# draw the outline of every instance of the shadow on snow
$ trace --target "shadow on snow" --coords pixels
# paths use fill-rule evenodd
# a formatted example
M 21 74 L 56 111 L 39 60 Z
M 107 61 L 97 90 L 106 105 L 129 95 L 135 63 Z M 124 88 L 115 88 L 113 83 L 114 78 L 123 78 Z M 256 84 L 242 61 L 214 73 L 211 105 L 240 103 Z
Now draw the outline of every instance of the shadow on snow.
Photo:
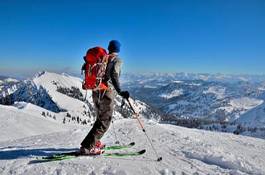
M 78 149 L 74 148 L 44 148 L 40 149 L 22 149 L 12 150 L 0 151 L 0 160 L 9 160 L 21 158 L 26 157 L 44 156 L 50 156 L 57 153 L 68 152 L 72 151 L 76 151 Z

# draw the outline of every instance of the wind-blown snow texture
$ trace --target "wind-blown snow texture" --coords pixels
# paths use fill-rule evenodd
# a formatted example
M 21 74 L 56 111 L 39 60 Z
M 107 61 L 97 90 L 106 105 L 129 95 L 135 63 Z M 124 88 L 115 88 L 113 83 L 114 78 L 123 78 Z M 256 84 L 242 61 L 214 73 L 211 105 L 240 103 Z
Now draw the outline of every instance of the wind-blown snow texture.
M 39 118 L 44 121 L 40 121 L 38 116 L 30 118 L 30 123 L 36 127 L 28 127 L 26 133 L 34 135 L 39 130 L 50 132 L 35 136 L 29 136 L 18 139 L 9 133 L 4 135 L 1 139 L 0 146 L 0 174 L 6 175 L 13 174 L 34 174 L 38 175 L 51 174 L 119 174 L 189 174 L 265 174 L 265 165 L 265 140 L 222 133 L 218 133 L 193 129 L 188 129 L 171 125 L 159 124 L 149 121 L 145 121 L 145 126 L 148 134 L 151 136 L 154 146 L 157 150 L 159 155 L 163 156 L 163 162 L 155 162 L 156 158 L 137 122 L 133 119 L 123 119 L 115 121 L 111 126 L 109 130 L 102 140 L 106 143 L 111 145 L 115 143 L 114 131 L 121 143 L 128 143 L 132 141 L 136 141 L 136 146 L 131 150 L 147 149 L 147 153 L 142 156 L 131 158 L 115 158 L 93 157 L 81 157 L 70 160 L 66 160 L 57 162 L 35 163 L 36 157 L 45 156 L 60 152 L 76 150 L 90 127 L 76 126 L 69 127 L 59 132 L 59 128 L 65 127 L 65 125 L 52 123 L 44 118 Z M 21 120 L 18 122 L 6 122 L 6 129 L 10 132 L 14 132 L 15 127 L 17 132 L 24 131 L 23 127 L 29 120 Z M 1 106 L 1 110 L 4 109 L 6 113 L 11 112 L 16 113 L 14 118 L 27 117 L 28 113 L 22 113 L 17 109 L 10 108 Z M 1 115 L 1 124 L 5 121 Z
M 6 106 L 0 105 L 0 129 L 1 127 L 0 141 L 15 139 L 21 138 L 29 136 L 42 134 L 44 133 L 48 133 L 65 130 L 66 127 L 61 126 L 56 122 L 51 119 L 47 119 L 43 117 L 40 115 L 43 110 L 43 109 L 33 105 L 25 103 L 18 103 L 17 102 L 16 107 L 12 106 Z

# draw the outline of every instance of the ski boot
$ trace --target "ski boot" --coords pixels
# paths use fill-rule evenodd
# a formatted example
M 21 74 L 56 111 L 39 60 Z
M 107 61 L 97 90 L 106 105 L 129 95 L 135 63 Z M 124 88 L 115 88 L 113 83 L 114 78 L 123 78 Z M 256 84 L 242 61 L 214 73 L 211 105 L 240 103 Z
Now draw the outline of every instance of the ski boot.
M 97 141 L 96 142 L 95 147 L 100 149 L 104 149 L 106 145 L 99 140 Z
M 94 147 L 90 149 L 84 148 L 86 147 L 81 147 L 80 150 L 80 154 L 83 155 L 99 155 L 104 153 L 104 150 L 101 149 L 97 147 Z

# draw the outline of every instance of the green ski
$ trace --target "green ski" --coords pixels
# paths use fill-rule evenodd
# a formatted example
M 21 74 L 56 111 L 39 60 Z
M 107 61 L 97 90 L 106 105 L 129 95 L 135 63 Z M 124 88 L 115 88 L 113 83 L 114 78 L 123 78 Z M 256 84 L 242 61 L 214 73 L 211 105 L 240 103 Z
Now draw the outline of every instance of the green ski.
M 79 157 L 87 157 L 85 156 L 92 157 L 96 157 L 100 156 L 107 157 L 118 157 L 116 158 L 123 157 L 128 157 L 139 156 L 145 153 L 146 151 L 147 150 L 142 150 L 140 151 L 133 151 L 121 153 L 113 152 L 115 153 L 104 153 L 100 155 L 78 155 L 80 154 L 72 155 L 56 155 L 44 157 L 42 157 L 39 159 L 30 161 L 29 164 L 40 163 L 56 161 L 59 161 L 73 159 Z
M 132 142 L 126 145 L 120 145 L 108 146 L 104 148 L 105 151 L 112 150 L 114 150 L 125 149 L 133 147 L 135 144 L 135 142 Z
M 57 161 L 66 160 L 78 157 L 79 156 L 90 156 L 92 157 L 94 155 L 80 155 L 75 151 L 72 152 L 60 153 L 49 156 L 42 157 L 32 161 L 29 163 L 37 163 L 53 161 Z M 142 150 L 138 152 L 119 153 L 103 153 L 102 156 L 107 157 L 118 157 L 135 156 L 140 155 L 144 153 L 145 151 L 146 150 Z M 133 147 L 135 144 L 135 142 L 132 142 L 126 145 L 121 145 L 107 146 L 103 149 L 106 151 L 116 150 L 127 149 Z

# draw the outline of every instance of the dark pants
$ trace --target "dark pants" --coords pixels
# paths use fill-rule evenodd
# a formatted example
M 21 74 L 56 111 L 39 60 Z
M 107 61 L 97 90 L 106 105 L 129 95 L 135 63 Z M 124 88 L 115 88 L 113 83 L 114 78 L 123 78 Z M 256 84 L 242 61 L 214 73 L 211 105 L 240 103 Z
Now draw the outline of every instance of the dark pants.
M 95 145 L 96 141 L 100 140 L 109 127 L 111 122 L 113 112 L 114 100 L 113 92 L 111 90 L 107 90 L 104 94 L 103 91 L 93 91 L 92 95 L 94 104 L 97 112 L 97 118 L 92 128 L 88 134 L 82 142 L 80 146 L 90 149 Z

